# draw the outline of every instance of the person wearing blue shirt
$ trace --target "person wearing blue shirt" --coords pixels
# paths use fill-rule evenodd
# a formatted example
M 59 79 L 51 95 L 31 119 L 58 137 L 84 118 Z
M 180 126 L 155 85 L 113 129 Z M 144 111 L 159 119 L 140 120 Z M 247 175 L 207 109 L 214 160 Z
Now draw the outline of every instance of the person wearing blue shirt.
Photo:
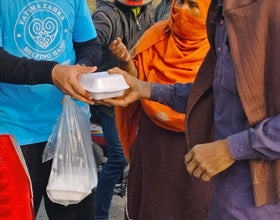
M 79 76 L 84 73 L 96 71 L 96 67 L 82 67 L 86 66 L 98 66 L 101 60 L 101 47 L 97 41 L 95 28 L 92 22 L 86 0 L 57 1 L 51 0 L 42 1 L 26 0 L 8 1 L 0 0 L 0 54 L 1 72 L 0 92 L 1 96 L 0 113 L 0 134 L 13 134 L 22 148 L 31 179 L 34 198 L 34 212 L 37 213 L 43 194 L 44 196 L 46 211 L 50 219 L 94 219 L 93 204 L 93 195 L 89 196 L 78 204 L 65 207 L 54 203 L 49 200 L 45 191 L 50 171 L 51 162 L 42 164 L 42 153 L 56 119 L 62 110 L 61 102 L 64 94 L 69 94 L 82 101 L 92 103 L 90 95 L 78 85 Z M 12 81 L 8 76 L 9 72 L 16 77 Z M 23 79 L 23 71 L 32 72 L 25 74 L 28 79 Z M 26 85 L 38 83 L 42 84 Z

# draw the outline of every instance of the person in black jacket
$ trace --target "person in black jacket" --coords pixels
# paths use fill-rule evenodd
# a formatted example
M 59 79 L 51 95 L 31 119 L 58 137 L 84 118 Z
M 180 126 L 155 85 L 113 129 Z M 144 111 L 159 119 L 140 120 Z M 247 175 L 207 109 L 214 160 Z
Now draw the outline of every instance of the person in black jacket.
M 97 32 L 97 38 L 102 47 L 102 62 L 100 66 L 98 66 L 98 71 L 105 71 L 113 67 L 118 66 L 118 58 L 112 54 L 109 48 L 110 43 L 118 37 L 120 38 L 129 50 L 135 45 L 141 36 L 154 22 L 154 7 L 151 0 L 135 1 L 137 0 L 116 0 L 113 2 L 106 0 L 97 0 L 97 7 L 92 16 L 92 19 Z M 110 207 L 115 185 L 120 179 L 124 169 L 127 164 L 120 141 L 118 132 L 115 123 L 115 116 L 113 107 L 109 107 L 102 105 L 99 106 L 95 105 L 91 107 L 92 121 L 101 125 L 107 146 L 107 154 L 108 160 L 104 165 L 100 174 L 97 187 L 95 194 L 95 212 L 96 220 L 102 219 L 108 219 L 108 214 Z

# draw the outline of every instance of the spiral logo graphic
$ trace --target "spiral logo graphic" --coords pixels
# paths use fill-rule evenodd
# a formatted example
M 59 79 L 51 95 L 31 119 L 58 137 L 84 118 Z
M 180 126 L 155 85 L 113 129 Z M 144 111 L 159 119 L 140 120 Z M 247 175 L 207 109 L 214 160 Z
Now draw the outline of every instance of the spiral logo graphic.
M 37 19 L 32 20 L 32 21 L 29 26 L 29 31 L 32 39 L 41 47 L 45 49 L 52 43 L 56 36 L 58 31 L 58 25 L 55 19 L 51 18 L 47 18 L 43 20 Z
M 21 11 L 18 16 L 15 27 L 14 32 L 14 38 L 17 46 L 24 56 L 35 59 L 40 60 L 53 60 L 58 56 L 65 51 L 65 43 L 69 36 L 70 32 L 70 23 L 66 14 L 58 5 L 53 2 L 47 1 L 34 1 L 25 6 Z

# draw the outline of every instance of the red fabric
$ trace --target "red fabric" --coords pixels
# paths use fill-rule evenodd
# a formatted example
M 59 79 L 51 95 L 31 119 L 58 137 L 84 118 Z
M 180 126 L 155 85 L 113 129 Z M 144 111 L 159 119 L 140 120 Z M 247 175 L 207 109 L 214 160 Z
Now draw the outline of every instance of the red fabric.
M 11 135 L 0 135 L 0 220 L 35 220 L 33 209 L 31 187 L 28 175 L 27 175 L 19 157 L 13 143 Z
M 134 6 L 136 5 L 139 6 L 143 5 L 143 1 L 133 1 L 125 0 L 127 1 L 122 1 L 123 4 Z

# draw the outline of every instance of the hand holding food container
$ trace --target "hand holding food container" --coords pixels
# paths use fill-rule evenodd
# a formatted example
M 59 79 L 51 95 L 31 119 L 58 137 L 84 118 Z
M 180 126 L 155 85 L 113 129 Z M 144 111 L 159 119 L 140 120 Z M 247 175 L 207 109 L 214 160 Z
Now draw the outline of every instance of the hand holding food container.
M 105 72 L 100 72 L 84 74 L 81 79 L 80 83 L 84 89 L 92 92 L 93 98 L 95 100 L 95 103 L 108 105 L 112 105 L 121 106 L 125 107 L 139 99 L 149 99 L 150 97 L 151 87 L 152 83 L 140 80 L 121 69 L 117 67 L 115 67 Z M 117 75 L 118 80 L 114 80 L 114 75 Z
M 125 90 L 129 88 L 129 87 L 124 78 L 121 74 L 110 74 L 107 72 L 95 72 L 93 73 L 83 74 L 80 80 L 80 85 L 85 89 L 91 93 L 94 100 L 102 100 L 104 99 L 118 97 L 123 95 Z

